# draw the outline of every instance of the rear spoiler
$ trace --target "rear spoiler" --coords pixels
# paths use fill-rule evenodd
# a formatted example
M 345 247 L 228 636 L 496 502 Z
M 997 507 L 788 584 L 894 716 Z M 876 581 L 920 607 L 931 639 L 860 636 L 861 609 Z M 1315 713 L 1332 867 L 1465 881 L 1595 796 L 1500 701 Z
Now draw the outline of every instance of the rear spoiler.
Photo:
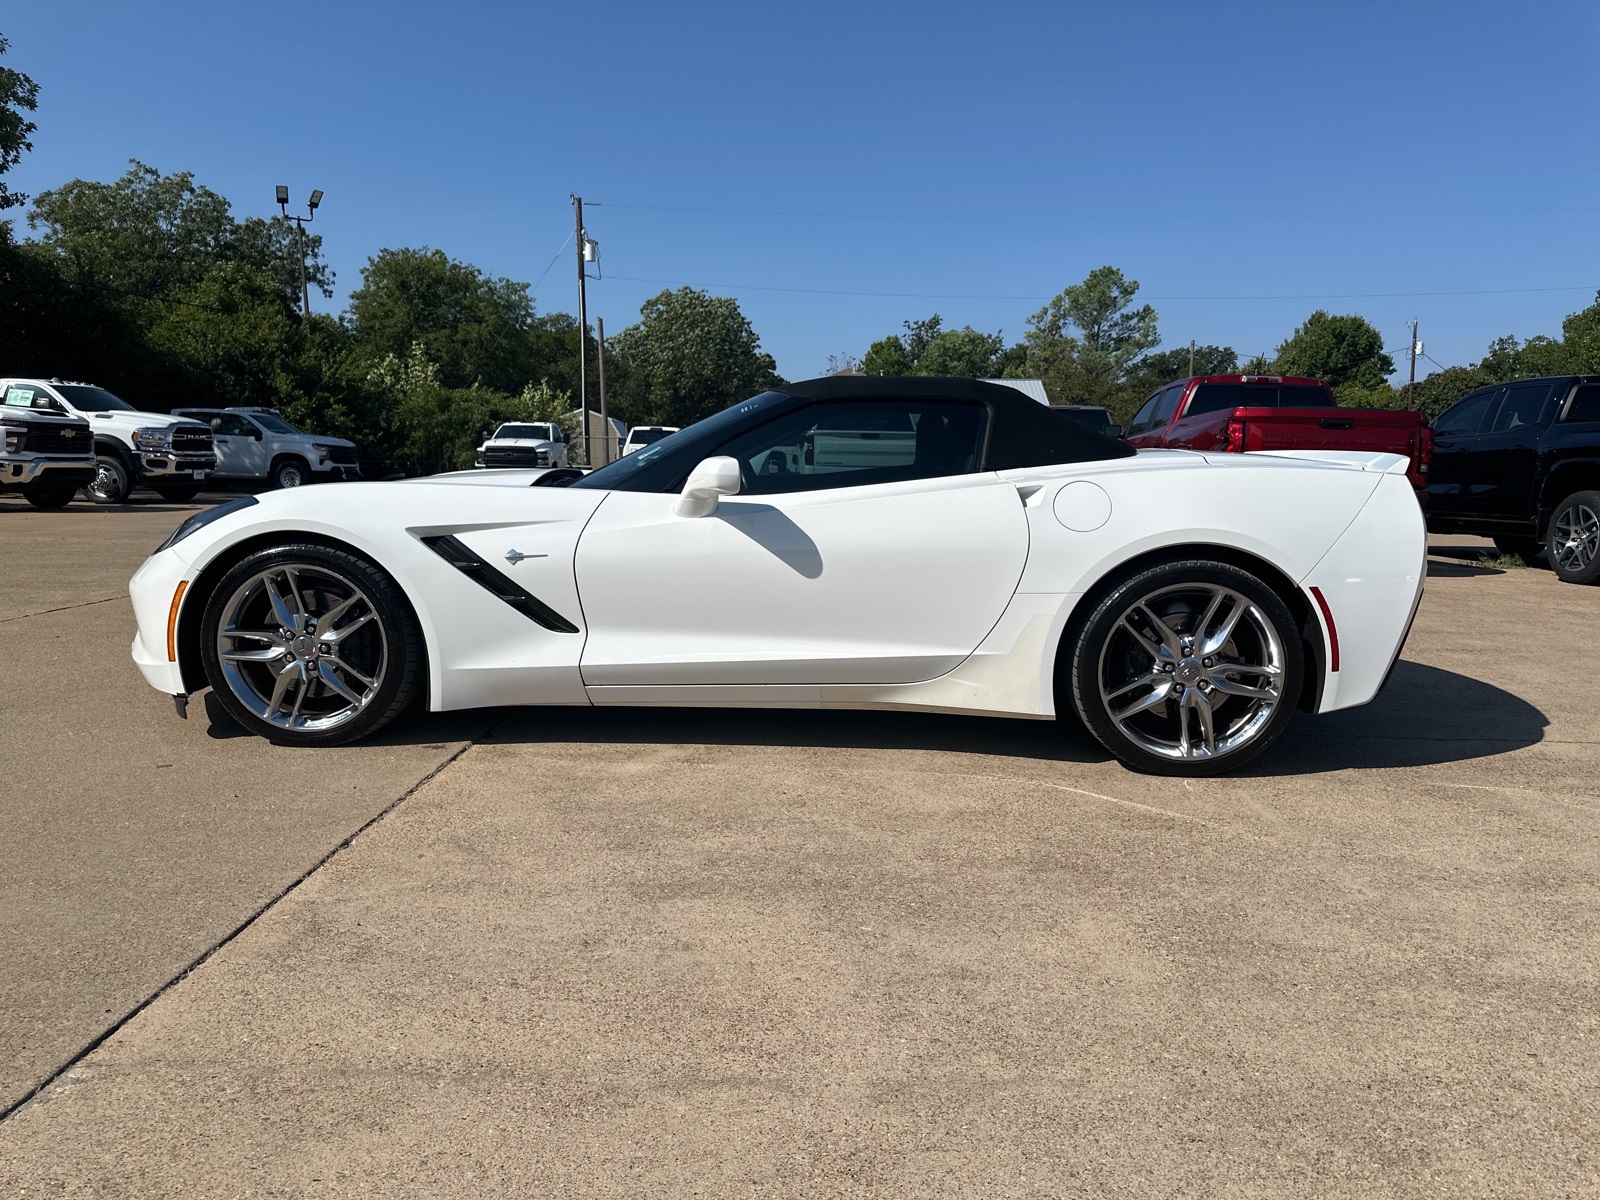
M 1380 473 L 1406 475 L 1410 466 L 1410 460 L 1407 456 L 1389 453 L 1376 453 L 1364 451 L 1349 451 L 1306 449 L 1302 450 L 1274 450 L 1252 452 L 1258 457 L 1269 456 L 1320 462 Z

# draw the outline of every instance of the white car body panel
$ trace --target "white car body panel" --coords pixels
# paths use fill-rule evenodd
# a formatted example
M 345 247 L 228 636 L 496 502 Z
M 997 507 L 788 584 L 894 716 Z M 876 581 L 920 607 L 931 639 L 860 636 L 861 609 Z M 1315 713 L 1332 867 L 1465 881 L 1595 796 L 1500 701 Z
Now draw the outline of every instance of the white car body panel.
M 429 708 L 440 710 L 504 704 L 682 704 L 925 709 L 1026 717 L 1051 716 L 1058 644 L 1079 600 L 1109 573 L 1143 553 L 1179 546 L 1221 546 L 1266 560 L 1308 598 L 1318 588 L 1336 620 L 1341 670 L 1322 665 L 1321 712 L 1370 701 L 1392 664 L 1419 599 L 1425 571 L 1424 523 L 1399 456 L 1329 454 L 1215 455 L 1149 450 L 1134 457 L 851 488 L 722 499 L 710 517 L 678 517 L 670 494 L 529 486 L 536 470 L 476 471 L 400 483 L 349 483 L 272 493 L 216 520 L 145 562 L 130 585 L 139 628 L 133 655 L 151 686 L 175 695 L 188 690 L 165 645 L 174 589 L 245 539 L 311 535 L 347 544 L 394 575 L 418 615 L 428 653 Z M 576 634 L 542 628 L 444 561 L 419 539 L 448 533 L 578 627 Z

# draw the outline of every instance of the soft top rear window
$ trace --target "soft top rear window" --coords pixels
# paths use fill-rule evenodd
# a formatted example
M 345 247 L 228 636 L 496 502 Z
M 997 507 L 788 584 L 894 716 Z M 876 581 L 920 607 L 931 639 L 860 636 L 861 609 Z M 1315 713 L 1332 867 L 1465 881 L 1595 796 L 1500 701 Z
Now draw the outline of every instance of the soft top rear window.
M 1185 416 L 1241 407 L 1262 408 L 1295 407 L 1333 407 L 1335 402 L 1330 392 L 1323 387 L 1303 384 L 1241 383 L 1202 383 L 1197 386 Z

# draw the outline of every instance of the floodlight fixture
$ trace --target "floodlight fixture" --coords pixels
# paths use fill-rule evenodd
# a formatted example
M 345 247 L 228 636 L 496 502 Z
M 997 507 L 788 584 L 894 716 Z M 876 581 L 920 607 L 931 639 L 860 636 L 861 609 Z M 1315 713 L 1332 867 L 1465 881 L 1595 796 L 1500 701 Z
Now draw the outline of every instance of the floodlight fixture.
M 323 196 L 323 191 L 318 189 L 311 192 L 308 204 L 308 210 L 315 211 L 319 206 Z
M 276 185 L 276 202 L 281 206 L 286 206 L 289 200 L 289 190 L 287 186 L 283 185 Z

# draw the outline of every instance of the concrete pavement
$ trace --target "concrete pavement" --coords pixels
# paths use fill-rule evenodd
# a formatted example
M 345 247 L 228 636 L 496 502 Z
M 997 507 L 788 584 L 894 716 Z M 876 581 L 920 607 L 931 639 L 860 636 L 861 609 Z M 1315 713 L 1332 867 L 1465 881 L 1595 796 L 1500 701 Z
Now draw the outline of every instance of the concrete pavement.
M 22 996 L 37 1076 L 96 1027 L 83 994 L 133 996 L 234 924 L 453 753 L 460 755 L 0 1126 L 0 1195 L 383 1195 L 1568 1196 L 1600 1194 L 1595 912 L 1600 590 L 1559 586 L 1544 570 L 1488 573 L 1441 553 L 1406 658 L 1374 706 L 1296 724 L 1270 756 L 1239 777 L 1185 783 L 1128 774 L 1071 726 L 896 714 L 532 710 L 482 715 L 469 727 L 423 717 L 381 745 L 303 756 L 173 718 L 126 665 L 127 612 L 114 604 L 0 624 L 0 661 L 46 665 L 65 682 L 44 700 L 52 721 L 68 721 L 84 678 L 101 678 L 106 695 L 72 727 L 72 770 L 56 769 L 6 719 L 4 751 L 45 772 L 43 786 L 3 796 L 27 832 L 0 887 L 0 1007 Z M 142 786 L 84 791 L 74 782 L 120 761 Z M 160 792 L 159 762 L 182 763 L 185 784 Z

